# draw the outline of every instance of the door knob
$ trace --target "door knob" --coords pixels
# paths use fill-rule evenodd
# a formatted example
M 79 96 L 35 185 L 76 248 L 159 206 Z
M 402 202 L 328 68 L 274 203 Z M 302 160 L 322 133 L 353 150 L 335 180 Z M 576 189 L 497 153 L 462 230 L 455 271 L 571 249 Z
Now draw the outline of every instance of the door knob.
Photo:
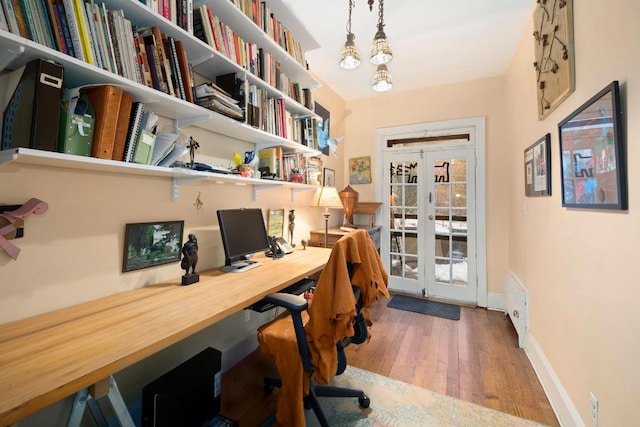
M 433 215 L 429 215 L 428 218 L 429 220 L 433 220 L 434 218 L 434 216 Z

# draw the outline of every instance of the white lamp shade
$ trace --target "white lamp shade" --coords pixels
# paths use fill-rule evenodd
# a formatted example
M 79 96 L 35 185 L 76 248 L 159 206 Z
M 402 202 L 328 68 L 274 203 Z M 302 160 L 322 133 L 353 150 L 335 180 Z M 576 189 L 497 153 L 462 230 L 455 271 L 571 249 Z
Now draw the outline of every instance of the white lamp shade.
M 337 191 L 335 187 L 319 187 L 313 197 L 310 204 L 311 207 L 318 207 L 329 208 L 342 209 L 343 207 L 341 200 Z

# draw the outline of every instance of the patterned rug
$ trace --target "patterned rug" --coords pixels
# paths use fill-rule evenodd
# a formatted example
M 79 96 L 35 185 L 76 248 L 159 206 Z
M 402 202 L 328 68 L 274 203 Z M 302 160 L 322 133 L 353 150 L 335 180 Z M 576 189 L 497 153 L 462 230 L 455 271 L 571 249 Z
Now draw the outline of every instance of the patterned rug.
M 539 427 L 543 424 L 523 419 L 444 395 L 422 388 L 349 366 L 342 375 L 335 377 L 333 385 L 365 390 L 371 401 L 371 406 L 367 409 L 360 409 L 356 398 L 320 398 L 321 404 L 331 426 L 414 427 L 445 427 L 449 426 L 464 427 Z M 314 413 L 310 409 L 306 414 L 307 426 L 319 426 Z

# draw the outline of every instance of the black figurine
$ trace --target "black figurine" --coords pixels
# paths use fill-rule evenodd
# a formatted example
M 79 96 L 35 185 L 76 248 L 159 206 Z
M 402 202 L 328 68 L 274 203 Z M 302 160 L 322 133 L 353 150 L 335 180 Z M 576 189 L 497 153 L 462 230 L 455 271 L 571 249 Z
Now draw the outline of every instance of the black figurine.
M 297 246 L 293 242 L 293 237 L 295 225 L 295 214 L 293 209 L 289 210 L 289 218 L 288 216 L 289 222 L 288 226 L 289 234 L 289 241 L 292 247 L 293 247 Z
M 200 149 L 200 144 L 190 136 L 189 141 L 186 146 L 189 150 L 190 162 L 190 168 L 194 169 L 195 161 L 194 163 L 195 157 L 195 152 L 199 147 Z
M 185 273 L 182 277 L 182 285 L 189 285 L 199 281 L 199 275 L 195 271 L 198 260 L 198 248 L 197 237 L 193 234 L 189 234 L 187 242 L 183 246 L 182 251 L 183 257 L 181 263 L 181 268 L 185 270 Z M 190 269 L 192 273 L 188 273 Z

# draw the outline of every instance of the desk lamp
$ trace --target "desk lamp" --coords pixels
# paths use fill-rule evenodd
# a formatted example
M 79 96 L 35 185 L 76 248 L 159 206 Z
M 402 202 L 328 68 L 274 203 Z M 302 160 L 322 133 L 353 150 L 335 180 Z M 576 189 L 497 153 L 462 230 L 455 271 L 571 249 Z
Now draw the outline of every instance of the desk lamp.
M 325 218 L 325 243 L 324 248 L 328 247 L 328 222 L 330 214 L 329 209 L 342 209 L 343 207 L 337 191 L 335 187 L 319 187 L 313 197 L 310 204 L 311 207 L 323 207 L 324 211 L 323 214 Z

